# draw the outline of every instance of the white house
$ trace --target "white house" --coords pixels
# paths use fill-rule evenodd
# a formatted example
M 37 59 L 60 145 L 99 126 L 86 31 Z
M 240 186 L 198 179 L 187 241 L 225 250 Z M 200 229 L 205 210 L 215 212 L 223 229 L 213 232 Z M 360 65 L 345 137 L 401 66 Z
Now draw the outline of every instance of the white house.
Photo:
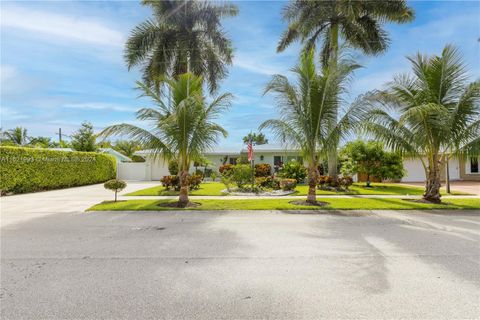
M 142 163 L 119 163 L 118 167 L 119 173 L 119 178 L 127 180 L 160 180 L 164 175 L 169 175 L 168 164 L 161 156 L 156 156 L 149 150 L 136 151 L 135 155 L 143 157 L 146 161 Z M 292 149 L 288 149 L 281 145 L 273 144 L 262 145 L 254 146 L 254 163 L 269 163 L 274 171 L 279 166 L 294 159 L 302 162 L 302 160 L 299 150 Z M 468 157 L 464 159 L 453 158 L 449 160 L 449 172 L 451 180 L 469 180 L 480 181 L 480 157 Z M 238 158 L 247 156 L 247 152 L 246 148 L 240 149 L 223 148 L 219 147 L 213 151 L 203 154 L 211 163 L 208 168 L 217 171 L 220 166 L 224 164 L 235 164 Z M 421 182 L 425 181 L 425 173 L 420 159 L 404 159 L 404 166 L 406 174 L 402 179 L 401 182 Z M 445 169 L 442 172 L 442 179 L 445 179 Z M 191 168 L 192 173 L 195 168 Z

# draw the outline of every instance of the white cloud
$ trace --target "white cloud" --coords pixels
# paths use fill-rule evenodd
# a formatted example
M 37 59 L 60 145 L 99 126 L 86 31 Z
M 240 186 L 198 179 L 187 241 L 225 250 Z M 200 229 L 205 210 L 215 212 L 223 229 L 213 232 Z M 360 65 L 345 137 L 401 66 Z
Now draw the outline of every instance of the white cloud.
M 91 103 L 72 103 L 63 105 L 62 107 L 72 109 L 94 110 L 109 110 L 121 112 L 133 112 L 137 110 L 137 108 L 136 107 L 124 106 L 116 104 L 110 103 L 102 103 L 95 102 Z
M 2 121 L 2 124 L 4 121 L 8 121 L 22 119 L 27 118 L 27 116 L 11 108 L 5 106 L 1 106 L 0 109 L 0 113 Z
M 34 10 L 30 10 L 16 6 L 4 6 L 2 9 L 0 25 L 4 27 L 16 28 L 27 31 L 65 38 L 82 42 L 102 45 L 115 46 L 122 46 L 124 43 L 124 37 L 122 33 L 94 20 L 81 18 L 42 11 Z

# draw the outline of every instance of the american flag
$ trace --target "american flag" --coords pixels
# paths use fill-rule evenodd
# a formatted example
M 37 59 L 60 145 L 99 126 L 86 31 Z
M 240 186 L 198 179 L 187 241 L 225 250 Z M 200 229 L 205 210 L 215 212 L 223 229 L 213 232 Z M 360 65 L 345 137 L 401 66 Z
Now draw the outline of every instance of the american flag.
M 252 161 L 254 157 L 253 146 L 252 142 L 251 140 L 248 144 L 247 148 L 248 154 L 248 161 Z

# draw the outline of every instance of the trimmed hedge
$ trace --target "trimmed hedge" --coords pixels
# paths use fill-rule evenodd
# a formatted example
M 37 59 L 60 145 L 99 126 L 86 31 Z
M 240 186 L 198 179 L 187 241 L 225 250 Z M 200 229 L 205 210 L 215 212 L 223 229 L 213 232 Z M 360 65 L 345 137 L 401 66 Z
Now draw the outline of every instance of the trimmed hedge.
M 0 190 L 2 194 L 9 193 L 23 193 L 85 185 L 99 183 L 115 178 L 116 174 L 116 162 L 115 158 L 109 155 L 90 152 L 60 151 L 44 149 L 9 147 L 0 147 Z

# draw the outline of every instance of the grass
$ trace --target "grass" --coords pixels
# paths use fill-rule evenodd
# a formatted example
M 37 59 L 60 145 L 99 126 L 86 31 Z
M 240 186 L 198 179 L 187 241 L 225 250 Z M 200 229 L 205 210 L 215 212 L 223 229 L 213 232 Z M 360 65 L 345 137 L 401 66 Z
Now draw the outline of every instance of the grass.
M 291 199 L 265 199 L 243 200 L 230 200 L 226 199 L 214 200 L 193 200 L 201 205 L 193 208 L 180 209 L 169 207 L 163 207 L 158 205 L 176 202 L 176 200 L 131 200 L 115 202 L 103 202 L 88 209 L 88 211 L 155 211 L 178 210 L 320 210 L 336 210 L 334 209 L 349 210 L 355 209 L 362 210 L 369 210 L 392 209 L 397 210 L 420 209 L 480 209 L 480 198 L 449 199 L 444 201 L 444 204 L 417 203 L 396 198 L 319 198 L 318 201 L 324 201 L 330 203 L 322 208 L 302 205 L 295 205 L 290 203 Z
M 221 196 L 226 194 L 220 192 L 225 189 L 224 184 L 217 182 L 203 182 L 198 190 L 193 190 L 189 192 L 189 195 L 194 196 Z M 159 185 L 159 186 L 152 187 L 140 190 L 126 194 L 126 196 L 175 196 L 180 193 L 177 191 L 170 190 L 165 190 L 164 186 Z
M 354 195 L 422 195 L 424 191 L 423 187 L 419 187 L 400 185 L 393 183 L 372 183 L 372 187 L 366 188 L 364 183 L 354 183 L 350 188 L 350 192 L 338 192 L 321 190 L 317 190 L 317 195 L 341 195 L 345 194 Z M 219 196 L 226 195 L 220 192 L 226 188 L 221 182 L 205 182 L 200 185 L 200 189 L 191 191 L 189 195 L 196 196 Z M 152 187 L 126 194 L 126 196 L 174 196 L 178 195 L 178 191 L 166 191 L 161 185 Z M 298 185 L 294 195 L 307 195 L 308 190 L 308 186 L 304 185 Z M 453 195 L 466 194 L 459 192 L 452 192 Z M 441 194 L 446 194 L 443 190 Z

